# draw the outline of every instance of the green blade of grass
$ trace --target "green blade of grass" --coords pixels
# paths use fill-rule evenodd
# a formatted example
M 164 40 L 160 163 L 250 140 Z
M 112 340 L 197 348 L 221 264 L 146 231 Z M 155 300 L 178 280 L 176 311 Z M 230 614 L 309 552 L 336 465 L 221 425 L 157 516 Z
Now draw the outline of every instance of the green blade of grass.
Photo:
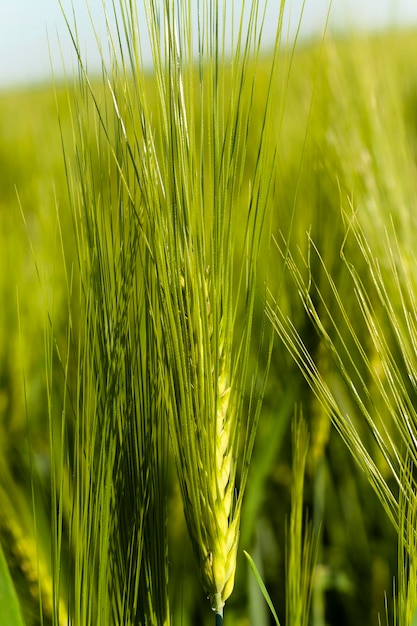
M 24 626 L 18 598 L 7 564 L 1 545 L 0 546 L 0 620 L 2 624 L 7 624 L 10 626 Z
M 276 625 L 280 626 L 280 623 L 274 607 L 271 599 L 263 581 L 253 560 L 249 553 L 244 550 L 244 554 L 247 559 L 249 564 L 258 584 L 261 591 L 269 607 L 274 618 Z

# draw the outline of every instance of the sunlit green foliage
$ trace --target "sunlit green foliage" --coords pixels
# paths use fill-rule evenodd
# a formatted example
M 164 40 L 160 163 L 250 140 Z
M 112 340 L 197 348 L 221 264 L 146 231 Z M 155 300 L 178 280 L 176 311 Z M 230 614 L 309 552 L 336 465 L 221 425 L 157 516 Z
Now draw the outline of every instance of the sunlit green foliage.
M 197 575 L 166 429 L 166 400 L 176 385 L 164 385 L 165 368 L 157 365 L 170 343 L 156 345 L 149 338 L 163 332 L 160 296 L 146 287 L 154 270 L 145 231 L 137 227 L 148 211 L 121 129 L 121 118 L 128 134 L 136 129 L 138 146 L 145 136 L 130 100 L 121 98 L 125 76 L 114 68 L 109 75 L 111 91 L 101 77 L 92 81 L 94 100 L 81 72 L 79 85 L 0 94 L 0 468 L 0 539 L 27 624 L 65 624 L 68 611 L 75 624 L 97 623 L 96 607 L 103 606 L 102 623 L 139 623 L 212 623 L 212 618 Z M 284 255 L 261 238 L 247 379 L 241 406 L 249 406 L 254 373 L 267 364 L 267 353 L 258 353 L 265 331 L 262 319 L 265 279 L 276 302 L 270 312 L 273 321 L 279 309 L 283 328 L 293 323 L 321 377 L 313 382 L 322 401 L 325 388 L 346 446 L 278 338 L 275 343 L 241 514 L 241 530 L 234 592 L 227 601 L 225 624 L 268 624 L 269 614 L 259 608 L 243 549 L 253 556 L 282 626 L 292 611 L 286 597 L 301 581 L 285 565 L 300 559 L 301 534 L 292 535 L 291 514 L 291 486 L 294 482 L 290 427 L 295 405 L 301 406 L 310 434 L 303 499 L 313 531 L 320 537 L 311 600 L 311 624 L 379 624 L 408 625 L 415 619 L 415 327 L 415 264 L 414 253 L 417 135 L 417 37 L 411 33 L 343 40 L 300 46 L 293 59 L 283 50 L 278 62 L 277 104 L 270 149 L 277 151 L 270 205 L 273 234 Z M 241 179 L 241 194 L 225 196 L 243 216 L 258 180 L 253 176 L 272 59 L 259 58 L 254 91 L 245 88 L 241 105 L 251 108 L 252 123 L 241 140 L 230 175 Z M 177 301 L 187 322 L 194 300 L 204 314 L 207 266 L 210 302 L 226 295 L 222 272 L 201 250 L 195 267 L 189 254 L 176 260 Z M 185 119 L 158 118 L 155 79 L 150 73 L 129 83 L 132 95 L 140 85 L 154 125 L 154 139 Z M 200 107 L 200 96 L 211 102 L 211 90 L 198 94 L 198 68 L 186 74 L 188 88 L 195 84 L 193 111 L 197 144 L 193 159 L 201 165 L 200 124 L 211 111 Z M 236 83 L 238 73 L 225 64 L 218 81 L 220 102 Z M 237 251 L 245 238 L 243 217 L 232 225 Z M 215 173 L 208 169 L 204 191 L 213 206 Z M 185 304 L 181 287 L 195 270 L 200 275 L 196 289 L 185 286 Z M 213 134 L 212 151 L 223 120 L 205 119 Z M 288 242 L 294 275 L 283 273 Z M 236 329 L 244 316 L 244 289 L 236 314 Z M 103 427 L 102 416 L 116 415 L 114 430 Z M 238 255 L 232 276 L 239 277 L 242 265 Z M 196 192 L 182 184 L 173 195 Z M 296 537 L 299 553 L 285 550 Z M 162 142 L 154 152 L 161 159 L 165 147 Z M 348 448 L 366 472 L 358 471 Z M 152 158 L 143 165 L 151 178 Z

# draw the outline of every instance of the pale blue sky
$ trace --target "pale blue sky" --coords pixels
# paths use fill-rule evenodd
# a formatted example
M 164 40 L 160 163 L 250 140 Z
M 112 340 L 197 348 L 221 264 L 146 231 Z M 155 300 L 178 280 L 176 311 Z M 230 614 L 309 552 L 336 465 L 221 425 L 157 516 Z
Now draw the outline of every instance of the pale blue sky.
M 51 76 L 48 43 L 48 36 L 56 73 L 60 73 L 63 65 L 58 44 L 59 39 L 66 65 L 70 68 L 73 56 L 69 38 L 59 6 L 58 0 L 0 0 L 0 87 L 44 80 L 48 80 Z M 398 25 L 417 26 L 417 0 L 333 0 L 330 14 L 332 27 L 338 28 L 355 23 L 364 28 L 379 28 L 389 25 Z M 88 59 L 90 68 L 94 69 L 98 63 L 98 56 L 86 7 L 86 0 L 62 0 L 65 10 L 71 13 L 71 6 L 74 5 L 81 41 Z M 323 31 L 329 6 L 329 0 L 305 0 L 305 7 L 301 30 L 305 36 Z M 102 0 L 89 0 L 90 9 L 96 27 L 101 33 L 105 33 L 102 5 Z M 291 10 L 293 31 L 300 15 L 302 0 L 287 0 L 287 14 Z M 270 4 L 274 6 L 278 0 L 270 0 Z M 111 7 L 111 0 L 107 0 L 107 4 Z M 237 7 L 241 0 L 235 0 Z M 139 6 L 143 3 L 138 0 Z

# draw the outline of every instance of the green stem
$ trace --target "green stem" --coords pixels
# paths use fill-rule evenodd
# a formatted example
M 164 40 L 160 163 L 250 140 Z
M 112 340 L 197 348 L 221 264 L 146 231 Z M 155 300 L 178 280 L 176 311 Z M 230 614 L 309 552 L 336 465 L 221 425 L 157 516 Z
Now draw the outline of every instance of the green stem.
M 223 613 L 224 603 L 222 599 L 221 594 L 217 592 L 210 596 L 211 605 L 212 609 L 215 613 L 215 626 L 222 626 L 223 622 Z

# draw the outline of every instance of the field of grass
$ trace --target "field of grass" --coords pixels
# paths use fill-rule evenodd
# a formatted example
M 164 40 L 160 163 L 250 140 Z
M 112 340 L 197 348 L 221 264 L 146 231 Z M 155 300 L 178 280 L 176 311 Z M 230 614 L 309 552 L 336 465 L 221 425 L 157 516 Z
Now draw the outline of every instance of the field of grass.
M 137 147 L 152 141 L 125 99 L 116 109 L 100 78 L 91 85 L 105 122 L 106 136 L 84 78 L 75 86 L 46 86 L 0 93 L 0 535 L 0 541 L 26 624 L 89 624 L 209 624 L 214 619 L 206 595 L 215 596 L 213 582 L 196 545 L 203 535 L 220 542 L 212 519 L 203 530 L 188 515 L 213 497 L 216 526 L 228 496 L 235 502 L 227 516 L 227 543 L 235 514 L 241 519 L 234 590 L 227 600 L 224 619 L 226 626 L 275 623 L 243 551 L 252 555 L 282 626 L 354 626 L 385 624 L 415 626 L 416 493 L 417 369 L 415 232 L 417 224 L 417 33 L 402 32 L 298 44 L 293 57 L 279 52 L 275 99 L 264 148 L 260 140 L 272 58 L 259 58 L 253 95 L 248 86 L 241 97 L 244 111 L 251 101 L 251 119 L 245 138 L 229 156 L 238 164 L 227 173 L 243 178 L 235 197 L 220 185 L 219 196 L 235 214 L 230 230 L 212 207 L 205 223 L 190 210 L 190 225 L 172 221 L 173 234 L 158 215 L 152 232 L 143 227 L 149 206 L 158 206 L 160 181 L 170 180 L 173 203 L 192 194 L 212 196 L 218 155 L 208 143 L 204 183 L 177 189 L 161 153 L 164 140 L 154 149 L 168 169 L 158 172 L 155 162 Z M 225 447 L 245 463 L 229 468 L 237 483 L 227 482 L 220 504 L 210 490 L 197 497 L 198 479 L 213 472 L 211 446 L 201 448 L 200 435 L 188 450 L 193 413 L 213 404 L 216 415 L 239 408 L 239 429 Z M 245 227 L 258 228 L 246 215 L 251 189 L 260 194 L 268 226 L 259 235 L 259 252 L 245 256 Z M 133 169 L 115 110 L 129 122 L 126 131 L 136 138 L 139 176 Z M 209 107 L 202 111 L 194 104 L 194 126 L 215 132 L 217 122 L 230 133 L 221 115 L 213 121 Z M 149 74 L 141 83 L 150 112 L 158 108 L 156 79 Z M 263 149 L 261 176 L 273 168 L 270 193 L 265 192 L 255 164 Z M 164 253 L 181 240 L 181 254 L 163 269 Z M 215 393 L 198 389 L 200 368 L 215 384 Z M 225 94 L 236 87 L 236 77 L 226 71 L 219 79 Z M 200 452 L 207 461 L 189 478 L 187 464 Z M 230 240 L 235 244 L 218 265 L 214 253 Z M 190 160 L 198 178 L 201 153 L 197 146 Z M 205 231 L 212 264 L 200 257 Z M 249 464 L 246 433 L 257 431 Z M 302 415 L 309 433 L 308 450 L 302 428 L 294 417 Z M 184 148 L 175 132 L 171 135 L 180 159 Z M 187 239 L 190 226 L 196 229 L 195 249 Z M 309 571 L 309 550 L 315 558 L 314 575 Z M 168 285 L 175 285 L 175 300 L 167 298 Z M 123 76 L 114 76 L 114 84 L 123 91 Z M 189 89 L 197 72 L 186 73 Z M 246 480 L 243 501 L 237 492 Z M 311 583 L 311 604 L 304 604 Z

